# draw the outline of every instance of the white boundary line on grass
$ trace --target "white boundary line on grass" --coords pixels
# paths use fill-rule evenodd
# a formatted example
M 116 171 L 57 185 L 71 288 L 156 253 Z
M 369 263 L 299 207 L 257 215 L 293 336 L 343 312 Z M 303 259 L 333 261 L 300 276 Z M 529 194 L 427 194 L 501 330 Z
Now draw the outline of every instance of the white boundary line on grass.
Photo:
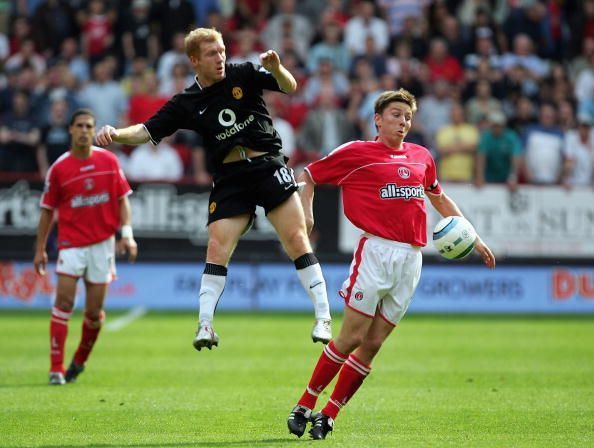
M 136 306 L 121 316 L 110 321 L 106 324 L 105 329 L 110 332 L 116 332 L 120 330 L 128 325 L 137 319 L 145 315 L 148 311 L 146 307 L 142 306 Z

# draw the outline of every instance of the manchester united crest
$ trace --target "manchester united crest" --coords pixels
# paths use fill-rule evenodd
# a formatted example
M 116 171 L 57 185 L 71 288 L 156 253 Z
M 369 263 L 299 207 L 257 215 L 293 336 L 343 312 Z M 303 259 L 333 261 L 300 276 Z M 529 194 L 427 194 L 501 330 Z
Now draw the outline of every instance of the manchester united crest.
M 239 87 L 234 87 L 232 90 L 232 95 L 234 99 L 239 100 L 243 97 L 243 92 L 241 88 Z
M 215 212 L 217 206 L 216 202 L 211 202 L 209 206 L 209 212 L 210 214 L 214 213 L 214 210 Z

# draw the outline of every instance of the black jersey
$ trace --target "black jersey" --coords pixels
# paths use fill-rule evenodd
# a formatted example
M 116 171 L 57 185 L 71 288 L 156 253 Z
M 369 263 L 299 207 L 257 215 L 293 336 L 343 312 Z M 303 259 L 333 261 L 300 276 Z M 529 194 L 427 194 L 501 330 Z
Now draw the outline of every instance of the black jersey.
M 165 137 L 180 129 L 194 130 L 202 136 L 206 152 L 206 164 L 209 172 L 216 173 L 223 160 L 232 148 L 239 145 L 261 152 L 278 153 L 282 146 L 280 137 L 274 127 L 262 96 L 263 89 L 281 91 L 276 79 L 262 67 L 248 62 L 241 64 L 226 64 L 225 68 L 226 78 L 208 87 L 201 88 L 197 82 L 172 98 L 153 116 L 144 124 L 150 135 L 151 141 L 155 144 Z

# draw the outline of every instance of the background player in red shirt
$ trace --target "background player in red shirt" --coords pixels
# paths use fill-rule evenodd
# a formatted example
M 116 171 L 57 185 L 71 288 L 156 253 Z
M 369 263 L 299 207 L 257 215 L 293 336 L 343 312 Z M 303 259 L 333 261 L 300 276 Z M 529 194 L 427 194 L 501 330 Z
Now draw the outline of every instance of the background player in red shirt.
M 46 178 L 37 233 L 37 243 L 34 263 L 37 273 L 45 276 L 48 257 L 45 249 L 54 214 L 57 210 L 59 252 L 56 270 L 58 277 L 57 291 L 50 322 L 50 353 L 51 365 L 48 384 L 59 385 L 74 381 L 81 372 L 97 338 L 105 316 L 103 305 L 109 284 L 115 276 L 115 233 L 121 225 L 122 238 L 118 243 L 119 253 L 128 251 L 130 261 L 134 261 L 137 255 L 137 245 L 132 234 L 130 205 L 128 198 L 131 190 L 115 155 L 104 149 L 92 146 L 93 136 L 95 132 L 95 117 L 89 109 L 80 109 L 74 113 L 70 122 L 71 148 L 51 165 Z M 69 320 L 74 306 L 77 280 L 84 276 L 86 291 L 85 311 L 80 343 L 68 370 L 64 370 L 64 350 Z
M 310 433 L 314 439 L 324 439 L 333 428 L 334 421 L 339 411 L 356 392 L 371 369 L 371 362 L 388 336 L 406 312 L 420 278 L 422 259 L 420 248 L 426 245 L 426 213 L 424 196 L 426 192 L 431 203 L 442 216 L 462 215 L 455 202 L 443 192 L 437 180 L 435 163 L 427 148 L 404 141 L 417 108 L 415 97 L 404 89 L 383 92 L 375 103 L 375 120 L 378 136 L 375 141 L 356 141 L 340 146 L 326 157 L 309 165 L 299 180 L 306 182 L 301 198 L 305 213 L 308 231 L 312 229 L 314 222 L 312 204 L 315 184 L 332 184 L 342 187 L 344 213 L 353 224 L 364 231 L 356 248 L 350 270 L 350 276 L 344 283 L 340 294 L 345 300 L 344 318 L 340 334 L 327 345 L 319 359 L 308 385 L 298 403 L 289 415 L 288 424 L 290 432 L 300 437 L 304 433 L 308 420 L 312 422 Z M 321 412 L 311 415 L 318 396 L 338 373 L 338 380 L 329 400 Z M 495 258 L 489 249 L 478 236 L 474 247 L 488 267 L 495 268 Z

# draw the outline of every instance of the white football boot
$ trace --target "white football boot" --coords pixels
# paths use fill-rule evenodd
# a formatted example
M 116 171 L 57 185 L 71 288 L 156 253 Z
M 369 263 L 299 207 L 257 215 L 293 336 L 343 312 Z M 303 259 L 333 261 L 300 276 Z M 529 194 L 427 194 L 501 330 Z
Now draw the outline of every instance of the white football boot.
M 66 384 L 65 378 L 63 373 L 59 372 L 50 372 L 49 375 L 49 380 L 48 384 L 51 385 L 62 385 Z
M 316 319 L 316 320 L 312 329 L 311 337 L 313 342 L 321 342 L 326 345 L 332 338 L 331 319 Z
M 204 323 L 199 326 L 196 336 L 193 342 L 193 346 L 199 351 L 204 347 L 205 347 L 211 350 L 212 346 L 218 346 L 219 338 L 210 324 Z

